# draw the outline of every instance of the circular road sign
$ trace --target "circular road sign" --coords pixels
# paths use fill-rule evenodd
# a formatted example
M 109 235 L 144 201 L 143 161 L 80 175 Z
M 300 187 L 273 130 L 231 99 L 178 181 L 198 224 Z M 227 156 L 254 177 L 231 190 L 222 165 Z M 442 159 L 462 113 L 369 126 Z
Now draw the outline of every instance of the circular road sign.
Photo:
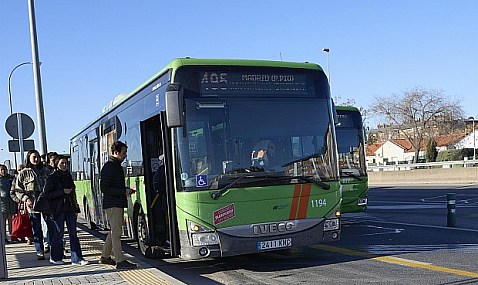
M 8 117 L 5 123 L 5 127 L 8 134 L 15 139 L 19 139 L 19 127 L 18 122 L 17 115 L 20 116 L 21 120 L 22 130 L 22 137 L 25 139 L 29 137 L 33 134 L 35 127 L 32 118 L 27 115 L 23 113 L 14 113 Z

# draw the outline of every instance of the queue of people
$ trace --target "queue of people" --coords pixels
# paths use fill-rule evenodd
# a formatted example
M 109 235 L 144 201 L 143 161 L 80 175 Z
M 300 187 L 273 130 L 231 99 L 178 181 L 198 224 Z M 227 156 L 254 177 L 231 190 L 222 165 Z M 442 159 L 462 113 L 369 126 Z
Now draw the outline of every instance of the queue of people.
M 21 209 L 27 211 L 31 226 L 31 237 L 26 235 L 27 243 L 34 244 L 37 258 L 39 260 L 45 260 L 45 253 L 51 252 L 49 262 L 56 265 L 64 264 L 64 224 L 66 224 L 70 241 L 71 263 L 75 265 L 85 265 L 89 263 L 83 257 L 76 229 L 79 206 L 76 200 L 75 185 L 68 169 L 68 159 L 53 152 L 48 154 L 46 161 L 42 161 L 40 154 L 35 150 L 29 150 L 26 156 L 25 164 L 18 167 L 16 176 L 8 175 L 6 165 L 0 165 L 0 207 L 5 226 L 2 230 L 6 242 L 16 242 L 17 240 L 8 240 L 6 233 L 7 228 L 13 239 L 12 218 L 14 214 L 19 213 Z
M 42 157 L 37 150 L 31 150 L 27 153 L 25 165 L 20 166 L 15 177 L 7 175 L 7 167 L 0 165 L 0 187 L 1 207 L 3 218 L 7 221 L 10 234 L 12 235 L 12 227 L 11 216 L 18 212 L 20 208 L 24 208 L 28 213 L 31 224 L 32 237 L 26 237 L 29 244 L 34 244 L 38 260 L 45 260 L 45 253 L 50 252 L 50 263 L 56 265 L 64 264 L 64 226 L 66 222 L 70 242 L 71 264 L 78 265 L 87 265 L 89 262 L 83 258 L 82 252 L 76 230 L 77 224 L 77 215 L 80 211 L 75 192 L 75 185 L 68 169 L 68 159 L 56 153 L 51 153 Z M 101 169 L 100 180 L 100 189 L 103 194 L 103 205 L 110 228 L 104 244 L 100 260 L 102 264 L 114 265 L 118 269 L 133 269 L 139 266 L 125 259 L 122 252 L 121 239 L 124 208 L 127 208 L 127 197 L 136 191 L 125 186 L 125 179 L 121 164 L 127 154 L 127 145 L 118 140 L 111 145 L 109 159 Z M 6 229 L 2 229 L 6 238 Z M 46 225 L 42 228 L 42 222 Z

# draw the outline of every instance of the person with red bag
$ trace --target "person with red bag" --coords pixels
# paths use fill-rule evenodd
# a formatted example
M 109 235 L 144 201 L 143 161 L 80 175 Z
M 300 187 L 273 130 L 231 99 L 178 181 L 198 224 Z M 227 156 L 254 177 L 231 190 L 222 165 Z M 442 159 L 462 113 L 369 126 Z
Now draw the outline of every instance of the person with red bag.
M 31 228 L 31 223 L 30 219 L 26 210 L 26 206 L 21 200 L 21 194 L 19 199 L 17 196 L 16 190 L 16 179 L 20 171 L 25 168 L 24 164 L 19 164 L 17 168 L 14 172 L 12 183 L 10 190 L 10 196 L 12 200 L 16 203 L 15 209 L 15 213 L 12 217 L 12 230 L 13 238 L 10 239 L 13 241 L 18 241 L 25 242 L 25 238 L 28 245 L 33 245 L 33 234 Z M 29 225 L 30 230 L 26 232 L 21 225 L 23 221 L 24 225 Z
M 25 202 L 21 202 L 23 203 L 18 204 L 18 208 L 17 213 L 13 215 L 12 220 L 12 225 L 11 240 L 18 240 L 26 238 L 29 240 L 33 239 L 33 235 L 31 221 L 29 215 L 27 211 Z
M 14 193 L 12 197 L 17 203 L 25 202 L 29 217 L 30 217 L 34 241 L 35 248 L 38 260 L 45 260 L 44 251 L 45 253 L 43 238 L 44 234 L 43 234 L 41 222 L 42 216 L 40 212 L 33 211 L 33 204 L 36 198 L 39 196 L 43 189 L 46 179 L 51 173 L 43 164 L 40 159 L 40 155 L 37 150 L 30 150 L 27 154 L 25 164 L 25 168 L 19 172 L 15 182 L 15 188 L 10 191 Z

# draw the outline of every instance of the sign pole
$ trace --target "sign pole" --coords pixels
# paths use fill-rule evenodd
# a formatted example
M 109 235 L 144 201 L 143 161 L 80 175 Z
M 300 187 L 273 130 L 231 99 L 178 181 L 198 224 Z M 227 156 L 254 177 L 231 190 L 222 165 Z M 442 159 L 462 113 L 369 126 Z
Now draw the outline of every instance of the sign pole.
M 21 164 L 24 163 L 25 163 L 24 158 L 24 152 L 23 135 L 22 120 L 22 116 L 18 113 L 16 113 L 17 117 L 18 127 L 18 136 L 19 142 L 20 154 Z

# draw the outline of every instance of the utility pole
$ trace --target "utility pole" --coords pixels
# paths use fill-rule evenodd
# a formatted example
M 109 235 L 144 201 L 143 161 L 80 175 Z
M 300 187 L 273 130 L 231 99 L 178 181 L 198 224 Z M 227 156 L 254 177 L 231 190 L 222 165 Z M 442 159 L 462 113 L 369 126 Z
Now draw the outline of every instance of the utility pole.
M 36 103 L 37 115 L 37 119 L 39 127 L 38 131 L 39 133 L 40 154 L 47 154 L 47 146 L 46 131 L 45 124 L 41 82 L 40 67 L 38 51 L 37 35 L 36 30 L 35 12 L 34 7 L 34 0 L 28 0 L 30 27 L 31 42 L 32 56 L 33 70 L 35 91 Z

